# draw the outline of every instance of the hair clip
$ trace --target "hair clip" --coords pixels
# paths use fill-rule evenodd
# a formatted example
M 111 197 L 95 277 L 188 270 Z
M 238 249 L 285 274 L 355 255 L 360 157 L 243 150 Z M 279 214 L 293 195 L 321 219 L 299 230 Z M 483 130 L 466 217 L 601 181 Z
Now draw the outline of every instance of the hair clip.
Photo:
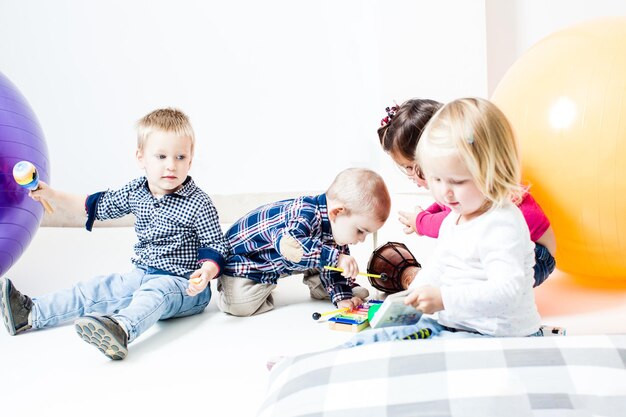
M 471 135 L 467 138 L 467 142 L 470 144 L 473 144 L 474 142 L 474 138 L 473 134 L 469 134 Z
M 385 110 L 387 114 L 381 121 L 381 126 L 385 126 L 391 122 L 395 116 L 397 111 L 399 110 L 399 106 L 394 106 L 390 107 L 386 107 Z

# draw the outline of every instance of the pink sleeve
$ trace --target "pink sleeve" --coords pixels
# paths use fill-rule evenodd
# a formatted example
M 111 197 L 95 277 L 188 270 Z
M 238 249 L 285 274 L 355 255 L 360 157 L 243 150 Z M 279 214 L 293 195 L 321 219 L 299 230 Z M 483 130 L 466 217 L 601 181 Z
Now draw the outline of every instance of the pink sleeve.
M 519 206 L 520 209 L 527 223 L 530 233 L 531 241 L 536 242 L 546 231 L 550 225 L 549 220 L 535 199 L 528 192 L 523 198 Z
M 417 215 L 415 224 L 418 234 L 434 238 L 438 237 L 440 227 L 444 219 L 450 212 L 449 208 L 437 203 L 435 203 Z

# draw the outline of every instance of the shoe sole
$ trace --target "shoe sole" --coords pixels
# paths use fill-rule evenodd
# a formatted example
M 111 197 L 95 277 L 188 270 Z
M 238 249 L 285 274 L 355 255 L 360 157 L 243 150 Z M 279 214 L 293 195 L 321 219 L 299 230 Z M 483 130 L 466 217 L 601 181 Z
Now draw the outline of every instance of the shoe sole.
M 75 329 L 79 336 L 86 342 L 94 346 L 107 357 L 113 360 L 122 360 L 127 356 L 128 351 L 124 344 L 119 340 L 105 327 L 96 319 L 88 317 L 83 317 L 75 320 Z
M 2 310 L 3 322 L 7 330 L 10 335 L 16 335 L 16 331 L 12 314 L 10 310 L 9 296 L 8 292 L 9 292 L 10 285 L 8 285 L 8 279 L 4 278 L 0 280 L 0 287 L 1 292 L 0 299 L 0 310 Z

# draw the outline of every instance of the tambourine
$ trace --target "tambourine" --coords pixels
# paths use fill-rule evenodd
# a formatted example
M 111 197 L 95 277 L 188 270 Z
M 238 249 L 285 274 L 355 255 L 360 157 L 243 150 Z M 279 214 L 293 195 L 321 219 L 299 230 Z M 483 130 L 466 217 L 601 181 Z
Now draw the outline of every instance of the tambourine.
M 407 267 L 412 266 L 421 268 L 420 264 L 409 250 L 403 243 L 393 242 L 388 242 L 383 245 L 376 248 L 370 257 L 367 267 L 367 272 L 370 274 L 387 275 L 385 280 L 373 278 L 369 278 L 370 284 L 375 288 L 383 292 L 391 294 L 404 290 L 402 283 L 402 273 Z

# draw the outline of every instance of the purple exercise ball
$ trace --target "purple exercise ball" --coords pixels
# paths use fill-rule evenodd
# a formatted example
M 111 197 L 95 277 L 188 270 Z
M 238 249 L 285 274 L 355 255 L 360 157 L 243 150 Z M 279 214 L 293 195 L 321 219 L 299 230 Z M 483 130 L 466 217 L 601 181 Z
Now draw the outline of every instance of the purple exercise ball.
M 37 230 L 42 219 L 44 210 L 41 204 L 28 197 L 28 190 L 17 184 L 13 177 L 13 166 L 20 161 L 27 160 L 34 164 L 38 171 L 41 180 L 49 182 L 50 170 L 47 145 L 36 116 L 30 107 L 27 101 L 14 84 L 0 72 L 0 276 L 4 276 L 9 269 L 14 265 L 29 245 Z

